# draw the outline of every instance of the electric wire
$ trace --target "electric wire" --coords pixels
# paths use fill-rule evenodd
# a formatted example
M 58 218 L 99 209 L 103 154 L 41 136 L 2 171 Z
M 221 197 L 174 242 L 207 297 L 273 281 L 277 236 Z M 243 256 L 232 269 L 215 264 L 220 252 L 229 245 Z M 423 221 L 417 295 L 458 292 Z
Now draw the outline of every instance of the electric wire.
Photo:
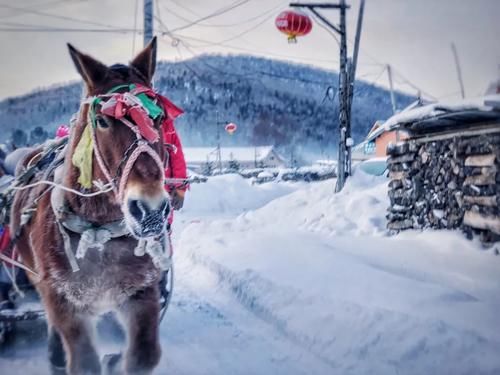
M 228 12 L 237 8 L 249 2 L 251 0 L 238 0 L 227 7 L 223 8 L 208 15 L 200 18 L 192 22 L 182 26 L 176 27 L 178 28 L 171 29 L 171 33 L 172 32 L 183 30 L 191 27 L 200 23 L 201 22 L 211 18 L 217 17 Z
M 77 18 L 61 15 L 39 11 L 39 10 L 17 7 L 5 4 L 0 4 L 0 8 L 2 8 L 21 11 L 25 13 L 33 14 L 42 16 L 52 18 L 81 23 L 96 26 L 100 26 L 110 28 L 118 28 L 115 26 L 86 20 L 82 20 Z
M 279 8 L 284 6 L 289 1 L 280 1 L 280 3 L 270 8 L 263 12 L 249 18 L 232 23 L 212 24 L 208 24 L 198 23 L 197 26 L 203 27 L 216 28 L 220 28 L 237 27 L 254 21 L 271 13 L 275 11 Z M 170 8 L 167 8 L 165 4 L 161 3 L 164 8 L 175 16 L 187 22 L 194 22 L 186 18 L 174 11 Z M 172 2 L 182 8 L 189 11 L 187 7 L 181 5 L 179 2 L 174 1 Z M 200 17 L 198 14 L 192 13 L 198 17 Z
M 68 4 L 67 0 L 54 0 L 56 1 L 51 1 L 44 3 L 33 3 L 29 4 L 27 8 L 26 7 L 22 8 L 24 10 L 16 10 L 17 13 L 12 14 L 0 15 L 0 19 L 11 18 L 17 17 L 22 15 L 25 14 L 25 10 L 28 9 L 28 10 L 32 9 L 45 8 L 43 9 L 53 8 L 55 5 L 64 3 Z M 37 5 L 34 8 L 33 5 Z

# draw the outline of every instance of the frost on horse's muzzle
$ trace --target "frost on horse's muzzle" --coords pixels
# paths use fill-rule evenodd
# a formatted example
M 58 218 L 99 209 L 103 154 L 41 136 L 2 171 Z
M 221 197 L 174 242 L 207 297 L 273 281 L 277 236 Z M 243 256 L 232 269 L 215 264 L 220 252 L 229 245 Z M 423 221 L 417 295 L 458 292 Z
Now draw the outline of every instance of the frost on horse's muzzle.
M 150 214 L 145 217 L 139 224 L 141 237 L 149 237 L 156 236 L 161 234 L 165 231 L 166 227 L 166 218 L 163 212 L 157 211 Z
M 133 220 L 134 224 L 133 227 L 135 236 L 142 238 L 153 237 L 163 234 L 166 229 L 167 221 L 170 210 L 170 204 L 168 200 L 163 201 L 158 208 L 152 209 L 149 207 L 147 203 L 140 200 L 131 199 L 128 203 L 128 212 Z

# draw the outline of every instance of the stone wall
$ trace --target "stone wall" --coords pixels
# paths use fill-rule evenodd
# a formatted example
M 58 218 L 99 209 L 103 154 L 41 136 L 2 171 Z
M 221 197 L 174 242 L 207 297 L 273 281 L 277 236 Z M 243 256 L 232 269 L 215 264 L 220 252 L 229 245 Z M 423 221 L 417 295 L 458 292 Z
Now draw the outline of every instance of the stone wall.
M 435 135 L 424 138 L 415 137 L 388 147 L 389 182 L 389 195 L 391 204 L 387 217 L 389 231 L 396 232 L 406 229 L 453 229 L 460 228 L 470 238 L 477 234 L 483 243 L 500 242 L 500 133 L 498 127 L 489 133 L 461 135 Z

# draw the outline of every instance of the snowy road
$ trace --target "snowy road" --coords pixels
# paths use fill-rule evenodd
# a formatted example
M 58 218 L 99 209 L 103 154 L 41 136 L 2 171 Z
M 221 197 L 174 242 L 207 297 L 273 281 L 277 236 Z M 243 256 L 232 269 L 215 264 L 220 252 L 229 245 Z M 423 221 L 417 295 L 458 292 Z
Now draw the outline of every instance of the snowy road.
M 207 374 L 291 374 L 331 374 L 331 366 L 324 360 L 306 351 L 299 345 L 288 339 L 276 328 L 258 318 L 239 303 L 228 289 L 221 285 L 214 274 L 202 266 L 193 264 L 187 256 L 179 256 L 176 262 L 176 276 L 175 295 L 170 308 L 161 326 L 163 355 L 161 363 L 156 373 L 184 374 L 188 375 Z M 44 340 L 40 339 L 34 341 L 22 341 L 0 355 L 0 369 L 16 369 L 19 373 L 39 375 L 49 374 L 45 354 L 46 349 Z M 113 351 L 117 347 L 106 342 L 107 351 Z
M 176 246 L 175 293 L 170 307 L 161 326 L 162 359 L 156 373 L 161 374 L 191 375 L 222 374 L 268 374 L 307 375 L 331 373 L 332 369 L 328 361 L 309 352 L 282 333 L 279 329 L 261 319 L 243 305 L 238 302 L 230 288 L 219 280 L 217 275 L 204 266 L 194 262 L 189 254 L 183 253 L 181 248 Z M 26 375 L 40 375 L 49 374 L 46 356 L 46 340 L 40 337 L 20 340 L 0 354 L 0 370 L 21 372 Z M 179 215 L 176 230 L 180 232 L 193 221 L 201 220 L 230 219 L 245 210 L 245 202 L 235 197 L 232 201 L 227 199 L 217 204 L 218 215 L 212 215 L 213 207 L 202 206 L 208 210 L 202 210 L 201 215 Z M 286 188 L 249 199 L 249 208 L 262 205 L 272 198 L 291 192 L 293 188 Z M 107 338 L 101 341 L 101 354 L 118 351 L 121 343 L 110 343 Z
M 500 315 L 500 258 L 465 239 L 458 232 L 410 232 L 391 237 L 386 236 L 387 181 L 361 175 L 351 179 L 342 193 L 334 195 L 332 181 L 314 184 L 271 183 L 255 187 L 236 175 L 211 178 L 207 184 L 192 187 L 184 210 L 175 218 L 175 249 L 176 281 L 174 299 L 161 327 L 163 355 L 157 374 L 187 374 L 192 375 L 231 374 L 382 374 L 412 375 L 427 374 L 500 374 Z M 39 340 L 21 343 L 0 354 L 0 373 L 46 374 L 45 342 Z M 101 346 L 104 352 L 117 351 L 117 347 L 106 341 Z
M 332 368 L 326 361 L 309 352 L 288 338 L 274 326 L 262 320 L 240 304 L 233 295 L 225 286 L 220 284 L 218 278 L 203 266 L 193 265 L 187 258 L 177 262 L 178 278 L 179 282 L 176 286 L 176 297 L 162 327 L 163 346 L 164 354 L 161 367 L 173 374 L 327 374 L 332 372 Z

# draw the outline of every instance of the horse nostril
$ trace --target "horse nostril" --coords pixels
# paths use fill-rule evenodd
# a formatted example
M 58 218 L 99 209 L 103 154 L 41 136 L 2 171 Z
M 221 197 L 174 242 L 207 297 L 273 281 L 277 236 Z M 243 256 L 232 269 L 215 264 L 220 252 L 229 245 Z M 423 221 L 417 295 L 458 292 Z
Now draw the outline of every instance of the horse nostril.
M 132 216 L 140 222 L 148 214 L 148 210 L 142 202 L 138 200 L 129 200 L 128 205 L 129 211 Z

